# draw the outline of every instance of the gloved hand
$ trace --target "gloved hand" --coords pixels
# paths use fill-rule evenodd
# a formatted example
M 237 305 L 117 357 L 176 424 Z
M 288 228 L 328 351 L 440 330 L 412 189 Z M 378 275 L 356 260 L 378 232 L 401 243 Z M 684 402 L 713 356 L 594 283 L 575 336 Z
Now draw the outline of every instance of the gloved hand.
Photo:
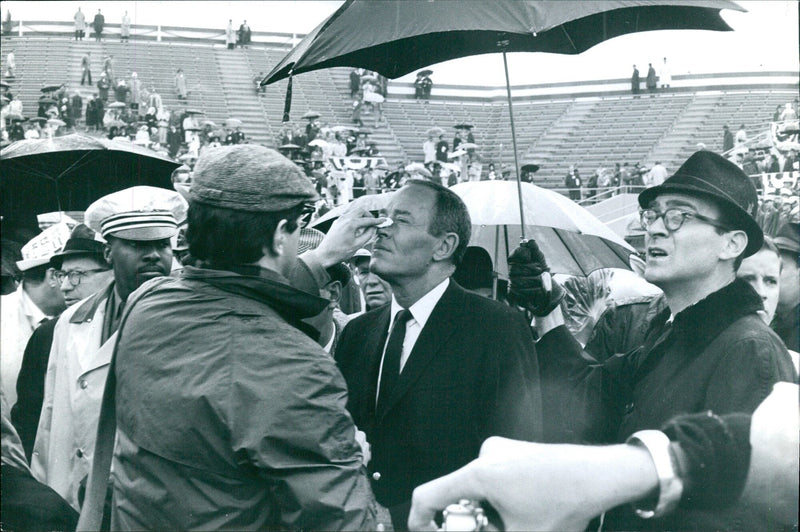
M 508 258 L 510 284 L 508 298 L 511 303 L 529 310 L 534 316 L 541 317 L 546 316 L 556 308 L 566 295 L 564 288 L 552 280 L 545 258 L 535 241 L 530 240 L 520 244 Z

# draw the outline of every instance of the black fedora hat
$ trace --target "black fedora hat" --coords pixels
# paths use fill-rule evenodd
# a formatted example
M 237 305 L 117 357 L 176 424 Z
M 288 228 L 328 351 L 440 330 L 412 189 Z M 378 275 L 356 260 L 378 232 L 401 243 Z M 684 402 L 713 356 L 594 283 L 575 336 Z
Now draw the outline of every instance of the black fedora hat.
M 758 206 L 757 192 L 751 180 L 739 167 L 718 154 L 703 149 L 690 156 L 678 170 L 660 185 L 646 189 L 638 197 L 639 206 L 646 209 L 654 199 L 661 194 L 678 193 L 712 200 L 726 211 L 735 229 L 744 231 L 748 237 L 748 243 L 744 253 L 745 257 L 752 255 L 760 249 L 763 243 L 763 232 L 755 219 Z
M 774 239 L 775 244 L 779 250 L 795 253 L 800 253 L 800 225 L 796 222 L 786 222 L 780 229 Z
M 54 255 L 50 259 L 50 266 L 60 269 L 63 263 L 64 258 L 71 256 L 90 256 L 104 262 L 104 255 L 105 243 L 94 239 L 96 233 L 83 224 L 79 224 L 73 230 L 62 251 Z

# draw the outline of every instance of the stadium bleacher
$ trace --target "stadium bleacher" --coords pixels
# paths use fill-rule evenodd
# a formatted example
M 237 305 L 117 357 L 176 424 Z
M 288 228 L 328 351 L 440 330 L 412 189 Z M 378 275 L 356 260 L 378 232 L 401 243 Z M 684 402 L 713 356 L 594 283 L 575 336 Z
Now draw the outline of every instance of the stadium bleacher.
M 583 175 L 588 175 L 598 167 L 627 162 L 649 166 L 658 160 L 672 171 L 702 143 L 712 150 L 721 150 L 723 124 L 734 130 L 743 123 L 751 136 L 765 129 L 777 105 L 790 101 L 797 95 L 789 89 L 759 86 L 729 90 L 684 91 L 633 98 L 628 94 L 613 94 L 588 97 L 562 94 L 513 103 L 520 160 L 535 159 L 542 165 L 535 177 L 536 183 L 558 189 L 569 164 L 576 164 Z M 186 107 L 203 109 L 206 119 L 219 123 L 230 116 L 240 119 L 249 141 L 274 147 L 281 125 L 287 81 L 270 85 L 265 93 L 257 96 L 252 79 L 260 72 L 268 72 L 284 55 L 287 49 L 257 44 L 248 49 L 228 50 L 217 44 L 145 41 L 117 42 L 72 41 L 66 36 L 35 36 L 2 40 L 4 62 L 7 50 L 14 49 L 18 72 L 11 91 L 20 95 L 26 115 L 34 115 L 41 85 L 66 82 L 69 89 L 87 95 L 97 87 L 80 87 L 80 60 L 86 51 L 91 51 L 93 81 L 97 83 L 105 55 L 112 54 L 115 76 L 127 79 L 135 71 L 145 88 L 155 87 L 170 111 Z M 488 163 L 514 165 L 507 103 L 501 98 L 460 98 L 457 102 L 436 96 L 427 104 L 393 90 L 390 80 L 389 97 L 383 107 L 385 122 L 375 129 L 373 115 L 365 114 L 362 120 L 390 165 L 421 160 L 425 131 L 434 125 L 444 128 L 448 142 L 452 142 L 455 123 L 471 123 L 485 169 Z M 302 114 L 311 109 L 321 114 L 324 125 L 351 124 L 352 103 L 349 97 L 349 68 L 335 68 L 298 75 L 293 80 L 292 123 L 303 126 Z M 190 94 L 187 102 L 178 100 L 173 87 L 176 69 L 184 69 Z

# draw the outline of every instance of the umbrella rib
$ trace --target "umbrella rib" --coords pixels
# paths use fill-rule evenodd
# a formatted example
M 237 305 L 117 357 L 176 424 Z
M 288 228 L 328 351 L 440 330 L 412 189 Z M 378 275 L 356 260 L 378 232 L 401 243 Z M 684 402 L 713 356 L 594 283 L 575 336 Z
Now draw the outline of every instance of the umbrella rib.
M 560 26 L 565 36 L 576 53 L 579 53 L 578 49 L 575 44 L 573 40 L 568 33 L 564 24 Z

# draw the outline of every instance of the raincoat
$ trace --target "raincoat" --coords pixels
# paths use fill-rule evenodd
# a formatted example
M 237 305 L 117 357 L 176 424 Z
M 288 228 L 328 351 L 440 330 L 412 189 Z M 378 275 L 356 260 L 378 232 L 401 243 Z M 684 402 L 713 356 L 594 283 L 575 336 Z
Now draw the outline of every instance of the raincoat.
M 116 352 L 116 380 L 117 443 L 112 466 L 114 493 L 111 529 L 242 529 L 280 528 L 325 530 L 346 529 L 375 529 L 375 506 L 352 419 L 345 408 L 347 395 L 345 383 L 334 362 L 313 339 L 302 332 L 309 327 L 298 320 L 319 313 L 327 302 L 291 286 L 288 281 L 277 273 L 251 266 L 233 272 L 186 267 L 179 278 L 154 279 L 132 295 L 122 324 Z

